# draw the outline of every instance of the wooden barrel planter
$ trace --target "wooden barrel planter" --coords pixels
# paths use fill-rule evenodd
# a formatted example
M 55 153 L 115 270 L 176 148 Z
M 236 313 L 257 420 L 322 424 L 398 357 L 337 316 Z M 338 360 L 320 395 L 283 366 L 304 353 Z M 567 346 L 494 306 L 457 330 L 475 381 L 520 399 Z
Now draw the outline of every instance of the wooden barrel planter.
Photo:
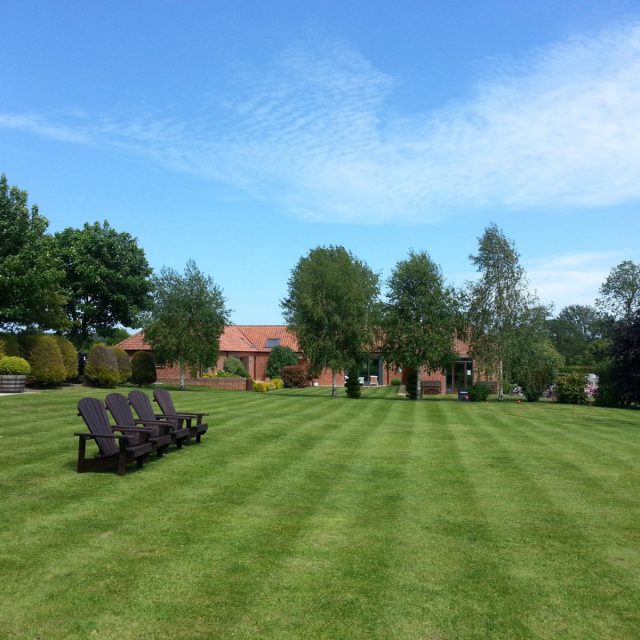
M 0 393 L 20 393 L 24 392 L 25 387 L 26 375 L 0 375 Z

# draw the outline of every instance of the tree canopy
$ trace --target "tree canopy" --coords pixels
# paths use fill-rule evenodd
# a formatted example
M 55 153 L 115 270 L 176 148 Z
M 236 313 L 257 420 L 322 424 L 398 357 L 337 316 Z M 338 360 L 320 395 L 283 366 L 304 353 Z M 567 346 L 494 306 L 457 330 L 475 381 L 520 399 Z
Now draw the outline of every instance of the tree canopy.
M 453 289 L 445 286 L 440 267 L 434 263 L 426 252 L 412 252 L 407 259 L 397 263 L 387 283 L 388 288 L 387 299 L 383 307 L 383 318 L 382 322 L 385 358 L 396 365 L 418 370 L 423 367 L 430 371 L 443 369 L 455 360 L 454 341 L 457 325 L 458 303 Z
M 479 241 L 478 254 L 469 258 L 480 274 L 479 280 L 467 284 L 466 299 L 467 320 L 470 326 L 470 344 L 473 355 L 480 360 L 483 366 L 497 375 L 498 397 L 502 400 L 504 380 L 512 359 L 517 353 L 523 339 L 530 339 L 529 333 L 521 331 L 524 326 L 530 325 L 532 308 L 537 306 L 537 300 L 529 291 L 525 273 L 515 246 L 495 224 L 491 224 L 485 230 Z
M 285 366 L 298 365 L 298 358 L 295 352 L 290 347 L 282 345 L 278 345 L 271 350 L 268 361 L 266 371 L 266 375 L 272 378 L 280 376 L 282 370 Z
M 61 288 L 62 266 L 56 258 L 51 236 L 47 235 L 48 220 L 40 214 L 36 205 L 28 206 L 28 193 L 15 186 L 9 187 L 7 177 L 3 173 L 0 177 L 0 326 L 7 328 L 19 327 L 49 329 L 61 329 L 66 322 L 62 306 L 64 300 Z
M 288 282 L 288 296 L 281 301 L 284 317 L 289 327 L 296 335 L 301 349 L 314 368 L 330 368 L 333 373 L 333 395 L 337 395 L 336 382 L 336 373 L 357 362 L 366 346 L 370 345 L 373 338 L 379 290 L 379 278 L 367 265 L 341 246 L 316 247 L 299 260 L 292 272 Z
M 597 304 L 602 312 L 611 314 L 618 319 L 624 318 L 628 319 L 632 317 L 634 313 L 640 309 L 640 265 L 629 260 L 625 260 L 613 268 L 600 288 Z
M 116 231 L 105 221 L 102 225 L 98 223 L 84 225 L 82 229 L 69 228 L 55 234 L 56 253 L 64 268 L 63 285 L 67 300 L 65 308 L 70 327 L 68 333 L 71 340 L 79 347 L 87 346 L 91 341 L 92 334 L 108 333 L 119 324 L 130 327 L 138 326 L 140 312 L 147 308 L 150 302 L 151 282 L 150 278 L 152 271 L 141 248 L 130 234 Z
M 153 278 L 154 287 L 152 307 L 144 322 L 144 337 L 159 358 L 178 364 L 180 371 L 180 386 L 184 389 L 186 369 L 190 369 L 194 372 L 215 365 L 219 349 L 219 340 L 229 319 L 229 313 L 221 290 L 210 277 L 201 272 L 194 261 L 190 260 L 187 264 L 183 275 L 170 268 L 163 268 L 158 276 Z

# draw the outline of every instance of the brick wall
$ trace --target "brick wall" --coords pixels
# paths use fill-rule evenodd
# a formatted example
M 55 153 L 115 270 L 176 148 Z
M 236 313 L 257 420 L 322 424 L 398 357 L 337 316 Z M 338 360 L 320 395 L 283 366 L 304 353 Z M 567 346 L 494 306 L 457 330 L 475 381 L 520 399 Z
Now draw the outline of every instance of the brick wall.
M 191 386 L 199 386 L 229 390 L 240 391 L 246 391 L 246 378 L 194 378 L 186 377 L 185 383 Z M 163 376 L 161 380 L 158 376 L 158 382 L 169 384 L 179 384 L 180 380 L 178 375 L 174 377 L 168 376 Z

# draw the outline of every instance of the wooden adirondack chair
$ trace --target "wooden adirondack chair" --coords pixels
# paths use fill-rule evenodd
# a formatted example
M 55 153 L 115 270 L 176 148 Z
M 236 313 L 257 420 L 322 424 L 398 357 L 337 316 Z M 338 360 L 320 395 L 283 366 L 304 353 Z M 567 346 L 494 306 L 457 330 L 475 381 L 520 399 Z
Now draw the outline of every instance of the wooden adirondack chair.
M 150 432 L 148 439 L 157 455 L 160 458 L 172 442 L 171 434 L 169 432 L 169 426 L 166 421 L 156 420 L 151 421 L 147 420 L 136 419 L 133 415 L 128 399 L 120 393 L 112 393 L 106 396 L 105 403 L 106 407 L 113 418 L 118 429 L 127 428 L 135 428 L 139 426 L 146 429 Z
M 140 419 L 146 421 L 151 421 L 164 420 L 168 425 L 168 432 L 171 436 L 172 442 L 176 444 L 177 448 L 181 448 L 183 443 L 190 444 L 191 440 L 191 434 L 188 428 L 182 426 L 183 420 L 168 418 L 162 415 L 155 415 L 149 397 L 141 391 L 135 390 L 128 393 L 128 400 L 131 405 Z
M 119 476 L 125 474 L 127 464 L 135 461 L 138 468 L 142 468 L 144 462 L 148 461 L 149 456 L 153 449 L 151 443 L 147 441 L 139 442 L 137 438 L 131 438 L 132 431 L 149 434 L 144 430 L 138 429 L 127 429 L 125 433 L 115 434 L 110 424 L 105 407 L 100 401 L 94 398 L 82 398 L 78 404 L 78 415 L 82 417 L 90 433 L 75 433 L 79 440 L 77 471 L 81 473 L 94 470 L 116 470 Z M 99 450 L 95 458 L 86 458 L 86 441 L 94 438 Z
M 202 418 L 209 413 L 177 412 L 175 408 L 171 397 L 168 391 L 164 389 L 154 389 L 153 393 L 154 399 L 159 406 L 165 417 L 172 419 L 182 419 L 186 421 L 186 427 L 190 430 L 191 435 L 195 437 L 198 444 L 201 440 L 201 436 L 208 430 L 208 425 L 202 422 Z M 191 424 L 194 419 L 197 424 Z

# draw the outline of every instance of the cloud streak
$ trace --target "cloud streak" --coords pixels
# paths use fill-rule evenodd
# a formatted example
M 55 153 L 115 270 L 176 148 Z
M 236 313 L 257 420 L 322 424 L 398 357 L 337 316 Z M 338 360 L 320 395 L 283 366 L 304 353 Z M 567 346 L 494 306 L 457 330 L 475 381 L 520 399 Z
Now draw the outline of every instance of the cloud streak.
M 268 69 L 238 76 L 234 91 L 220 98 L 205 115 L 186 120 L 145 115 L 127 122 L 0 113 L 0 127 L 25 130 L 54 140 L 119 149 L 123 153 L 139 155 L 171 170 L 193 173 L 235 187 L 277 205 L 291 215 L 310 220 L 377 223 L 404 221 L 429 222 L 459 211 L 509 210 L 607 207 L 640 200 L 640 25 L 632 25 L 588 38 L 577 38 L 540 51 L 519 65 L 480 82 L 467 103 L 448 105 L 437 111 L 398 115 L 387 108 L 396 82 L 356 52 L 337 44 L 290 50 Z

